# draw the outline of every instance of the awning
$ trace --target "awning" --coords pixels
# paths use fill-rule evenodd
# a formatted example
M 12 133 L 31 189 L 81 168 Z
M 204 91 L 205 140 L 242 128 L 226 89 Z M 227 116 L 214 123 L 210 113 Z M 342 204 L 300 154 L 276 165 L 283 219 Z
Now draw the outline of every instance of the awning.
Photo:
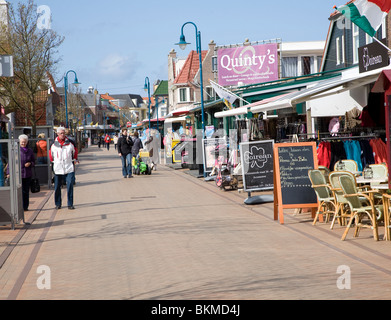
M 166 118 L 164 122 L 167 123 L 179 122 L 186 121 L 186 116 L 181 116 L 183 117 L 167 118 Z
M 173 117 L 177 117 L 182 116 L 188 114 L 190 110 L 193 106 L 194 105 L 188 105 L 176 109 L 170 112 L 166 117 L 167 118 Z
M 338 79 L 328 80 L 322 81 L 311 87 L 309 87 L 300 91 L 289 94 L 275 101 L 257 106 L 253 103 L 250 109 L 251 112 L 256 113 L 291 107 L 295 105 L 303 102 L 336 94 L 375 82 L 378 78 L 383 69 L 380 69 L 360 74 L 358 74 L 358 67 L 345 75 L 341 75 Z
M 390 87 L 391 81 L 391 70 L 383 70 L 382 72 L 375 83 L 371 91 L 371 92 L 380 93 L 384 92 Z
M 152 118 L 151 117 L 150 122 L 157 122 L 157 119 L 156 118 Z M 142 122 L 144 123 L 149 122 L 149 119 L 147 118 L 145 119 L 143 119 Z M 165 121 L 165 118 L 159 118 L 158 121 L 161 122 Z

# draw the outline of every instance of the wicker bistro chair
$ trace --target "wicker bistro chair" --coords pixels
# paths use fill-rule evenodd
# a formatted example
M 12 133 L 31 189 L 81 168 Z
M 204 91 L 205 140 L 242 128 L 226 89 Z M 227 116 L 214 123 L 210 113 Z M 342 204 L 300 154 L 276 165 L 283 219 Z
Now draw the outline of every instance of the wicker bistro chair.
M 324 174 L 320 170 L 314 169 L 308 171 L 309 178 L 312 184 L 312 188 L 313 188 L 317 196 L 318 202 L 318 206 L 316 214 L 313 223 L 314 226 L 318 220 L 320 213 L 326 215 L 326 222 L 328 222 L 331 214 L 334 214 L 336 210 L 336 206 L 335 204 L 333 195 L 329 184 L 327 184 Z
M 384 217 L 384 226 L 385 230 L 384 239 L 390 241 L 391 239 L 391 225 L 390 221 L 391 217 L 391 195 L 389 194 L 383 194 L 382 199 L 383 199 Z
M 329 179 L 330 169 L 324 166 L 318 166 L 318 170 L 320 170 L 323 174 L 325 177 L 326 182 L 329 183 Z
M 361 228 L 364 227 L 370 227 L 373 231 L 373 236 L 376 241 L 379 240 L 378 234 L 377 221 L 383 218 L 383 205 L 375 205 L 373 200 L 373 196 L 370 195 L 370 190 L 364 193 L 358 191 L 357 184 L 354 176 L 348 175 L 342 175 L 339 179 L 344 195 L 348 202 L 350 208 L 351 214 L 348 224 L 342 237 L 344 241 L 354 220 L 355 222 L 355 230 L 354 237 L 357 237 Z M 363 220 L 367 219 L 369 223 L 365 224 Z M 362 201 L 364 197 L 367 201 Z
M 353 176 L 352 172 L 344 171 L 334 171 L 329 174 L 329 179 L 331 188 L 335 201 L 336 206 L 336 210 L 331 224 L 330 229 L 333 229 L 336 219 L 338 219 L 340 226 L 346 225 L 346 219 L 350 218 L 351 216 L 349 205 L 347 200 L 344 195 L 339 179 L 341 176 L 346 175 Z
M 354 160 L 346 159 L 344 160 L 340 160 L 335 163 L 334 167 L 334 171 L 348 171 L 354 173 L 358 172 L 358 166 L 356 161 Z M 339 169 L 339 166 L 342 162 L 343 169 Z

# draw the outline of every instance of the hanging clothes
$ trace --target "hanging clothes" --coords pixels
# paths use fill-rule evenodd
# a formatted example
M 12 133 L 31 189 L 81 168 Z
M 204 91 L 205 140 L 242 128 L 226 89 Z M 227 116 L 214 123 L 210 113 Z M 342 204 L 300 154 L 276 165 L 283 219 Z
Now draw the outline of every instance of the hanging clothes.
M 375 162 L 377 164 L 384 163 L 382 162 L 387 163 L 387 153 L 386 144 L 380 139 L 382 138 L 378 138 L 370 140 L 370 144 L 372 148 Z
M 323 166 L 328 168 L 330 167 L 331 153 L 331 143 L 326 141 L 321 141 L 323 142 L 320 142 L 317 148 L 317 154 L 318 162 L 318 166 Z
M 362 167 L 364 168 L 368 165 L 373 164 L 375 164 L 374 156 L 373 154 L 373 150 L 370 144 L 369 140 L 368 140 L 362 139 L 364 140 L 359 140 L 360 146 L 362 151 L 361 156 Z
M 346 153 L 344 147 L 344 143 L 341 141 L 336 141 L 331 143 L 331 157 L 329 169 L 333 171 L 335 163 L 336 163 L 340 160 L 348 159 L 346 157 Z
M 335 117 L 331 119 L 329 124 L 329 128 L 328 129 L 330 133 L 332 133 L 333 136 L 334 134 L 339 132 L 340 127 L 340 123 L 338 117 Z
M 346 159 L 353 160 L 357 163 L 358 171 L 362 171 L 363 168 L 361 158 L 361 150 L 360 143 L 356 140 L 349 140 L 343 142 L 345 151 L 346 153 Z

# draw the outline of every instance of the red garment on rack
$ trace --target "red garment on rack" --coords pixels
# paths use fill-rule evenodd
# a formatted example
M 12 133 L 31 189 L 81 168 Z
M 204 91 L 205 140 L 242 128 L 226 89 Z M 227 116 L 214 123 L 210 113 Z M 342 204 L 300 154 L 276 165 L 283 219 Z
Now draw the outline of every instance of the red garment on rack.
M 376 139 L 372 139 L 370 140 L 370 144 L 372 148 L 375 162 L 377 164 L 384 163 L 382 162 L 387 163 L 387 153 L 386 144 L 380 139 L 382 138 L 378 138 Z
M 318 146 L 317 150 L 318 166 L 324 166 L 328 168 L 329 168 L 331 159 L 331 143 L 326 141 L 322 141 Z

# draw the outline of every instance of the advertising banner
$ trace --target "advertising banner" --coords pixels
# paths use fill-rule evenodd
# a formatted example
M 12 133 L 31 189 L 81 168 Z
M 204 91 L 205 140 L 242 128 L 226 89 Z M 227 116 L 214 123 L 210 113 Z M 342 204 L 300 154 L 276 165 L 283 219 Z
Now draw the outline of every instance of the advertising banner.
M 218 66 L 218 81 L 221 86 L 236 86 L 240 81 L 245 85 L 278 80 L 278 50 L 277 43 L 273 43 L 271 44 L 267 44 L 219 49 L 217 54 Z

